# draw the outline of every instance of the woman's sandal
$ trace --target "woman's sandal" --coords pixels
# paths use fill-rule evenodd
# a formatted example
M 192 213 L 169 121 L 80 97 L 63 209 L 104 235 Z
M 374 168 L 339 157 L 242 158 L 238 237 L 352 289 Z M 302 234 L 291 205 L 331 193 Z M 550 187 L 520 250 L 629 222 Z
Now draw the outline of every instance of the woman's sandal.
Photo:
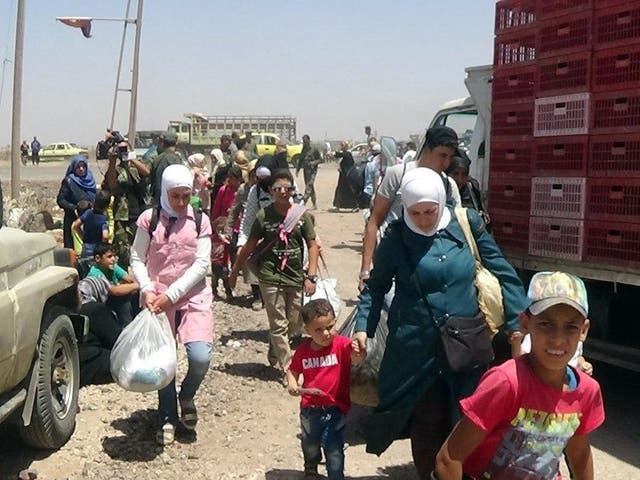
M 156 442 L 161 445 L 165 446 L 169 445 L 173 443 L 175 439 L 175 427 L 170 423 L 165 423 L 161 428 L 161 429 L 156 432 Z
M 195 404 L 193 400 L 180 400 L 181 412 L 181 422 L 186 429 L 191 431 L 195 430 L 198 421 L 197 410 Z

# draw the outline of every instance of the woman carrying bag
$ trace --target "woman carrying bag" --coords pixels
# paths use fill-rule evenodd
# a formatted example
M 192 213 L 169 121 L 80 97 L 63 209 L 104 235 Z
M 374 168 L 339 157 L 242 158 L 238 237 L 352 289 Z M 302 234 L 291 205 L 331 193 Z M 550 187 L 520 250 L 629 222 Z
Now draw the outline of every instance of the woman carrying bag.
M 78 203 L 84 200 L 88 202 L 87 209 L 94 205 L 96 194 L 96 183 L 93 175 L 91 171 L 88 167 L 88 161 L 86 157 L 78 155 L 72 158 L 65 173 L 57 198 L 57 204 L 64 210 L 63 229 L 63 240 L 65 248 L 74 248 L 72 232 L 72 224 L 79 217 L 78 210 Z
M 367 337 L 373 338 L 379 321 L 385 295 L 395 279 L 395 295 L 388 313 L 389 332 L 378 378 L 379 405 L 364 426 L 368 452 L 381 455 L 395 439 L 410 437 L 414 461 L 420 479 L 428 479 L 439 447 L 458 418 L 458 400 L 472 393 L 492 357 L 490 332 L 479 308 L 475 281 L 476 269 L 474 257 L 461 227 L 451 209 L 446 206 L 446 194 L 442 178 L 429 168 L 416 168 L 405 175 L 401 186 L 404 217 L 391 224 L 376 251 L 373 270 L 360 297 L 355 332 L 358 349 L 366 348 Z M 518 316 L 528 305 L 523 286 L 515 271 L 505 259 L 476 212 L 469 210 L 467 215 L 483 265 L 498 278 L 502 292 L 506 328 L 518 330 Z M 471 339 L 471 343 L 483 340 L 485 348 L 471 366 L 460 369 L 456 352 L 446 351 L 450 321 L 460 325 L 473 324 L 475 330 L 482 330 L 482 335 Z

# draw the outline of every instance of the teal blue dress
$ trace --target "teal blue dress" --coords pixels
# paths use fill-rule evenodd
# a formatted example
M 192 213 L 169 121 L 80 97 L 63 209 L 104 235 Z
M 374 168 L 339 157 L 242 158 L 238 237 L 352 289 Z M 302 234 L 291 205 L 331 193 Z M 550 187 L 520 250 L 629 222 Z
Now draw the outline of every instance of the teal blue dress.
M 474 258 L 453 212 L 452 219 L 446 228 L 429 237 L 413 233 L 401 219 L 392 223 L 376 250 L 373 269 L 359 300 L 355 331 L 366 331 L 369 338 L 374 338 L 385 296 L 395 280 L 395 295 L 388 311 L 388 336 L 378 378 L 379 404 L 365 426 L 367 451 L 380 455 L 395 439 L 404 437 L 415 404 L 437 378 L 443 378 L 450 390 L 453 419 L 458 416 L 457 401 L 473 392 L 484 370 L 479 369 L 461 373 L 450 372 L 436 354 L 440 336 L 413 279 L 414 272 L 438 322 L 443 323 L 447 316 L 475 316 L 478 310 L 477 294 L 474 283 L 475 267 Z M 524 288 L 513 267 L 507 262 L 479 216 L 474 210 L 468 210 L 468 216 L 483 263 L 499 280 L 502 288 L 506 328 L 519 329 L 519 314 L 529 306 Z

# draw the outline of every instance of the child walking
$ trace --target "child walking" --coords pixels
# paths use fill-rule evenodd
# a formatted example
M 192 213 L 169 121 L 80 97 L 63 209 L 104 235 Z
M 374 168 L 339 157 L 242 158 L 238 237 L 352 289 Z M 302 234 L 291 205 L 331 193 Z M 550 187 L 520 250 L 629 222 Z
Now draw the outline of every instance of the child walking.
M 212 286 L 213 294 L 215 299 L 219 298 L 217 291 L 219 282 L 222 281 L 226 296 L 227 301 L 233 300 L 233 292 L 229 285 L 229 266 L 231 259 L 231 248 L 230 244 L 222 239 L 227 217 L 234 204 L 238 189 L 243 182 L 242 170 L 238 167 L 234 165 L 229 169 L 227 178 L 222 186 L 219 190 L 211 210 L 211 219 L 214 232 L 212 236 Z
M 200 220 L 189 203 L 192 193 L 193 177 L 188 168 L 182 165 L 171 165 L 163 171 L 161 187 L 160 210 L 155 216 L 153 209 L 145 210 L 136 221 L 138 227 L 132 248 L 131 265 L 141 290 L 142 304 L 154 312 L 166 312 L 174 333 L 185 346 L 188 360 L 188 370 L 177 397 L 175 381 L 159 391 L 159 429 L 156 436 L 158 443 L 165 445 L 173 442 L 178 419 L 178 402 L 181 410 L 180 421 L 187 430 L 195 430 L 198 419 L 194 397 L 208 369 L 212 353 L 213 323 L 211 310 L 212 294 L 206 283 L 211 247 L 211 227 L 208 217 L 203 213 Z M 152 224 L 157 215 L 157 226 Z
M 304 460 L 304 479 L 309 480 L 318 478 L 318 465 L 321 459 L 321 447 L 324 451 L 329 480 L 344 480 L 344 438 L 345 418 L 350 406 L 350 378 L 351 364 L 360 362 L 364 356 L 353 353 L 351 339 L 337 334 L 335 313 L 329 301 L 325 299 L 317 299 L 311 301 L 301 308 L 301 315 L 305 332 L 310 336 L 296 350 L 287 373 L 288 392 L 294 396 L 301 396 L 300 408 L 301 442 Z M 299 377 L 304 377 L 301 386 Z
M 106 212 L 110 202 L 110 194 L 106 191 L 102 190 L 97 193 L 94 206 L 84 211 L 72 224 L 72 232 L 82 240 L 82 248 L 80 258 L 92 258 L 97 245 L 101 243 L 108 243 L 109 239 L 109 230 L 108 219 Z
M 605 417 L 602 398 L 598 383 L 579 369 L 568 365 L 589 325 L 586 289 L 581 279 L 563 272 L 539 272 L 531 280 L 528 295 L 532 303 L 520 318 L 522 331 L 531 335 L 531 352 L 492 369 L 485 374 L 474 393 L 460 402 L 463 417 L 439 451 L 436 461 L 436 478 L 443 480 L 468 478 L 475 479 L 536 479 L 553 480 L 559 478 L 559 460 L 565 451 L 575 479 L 594 480 L 593 462 L 588 434 L 602 424 Z

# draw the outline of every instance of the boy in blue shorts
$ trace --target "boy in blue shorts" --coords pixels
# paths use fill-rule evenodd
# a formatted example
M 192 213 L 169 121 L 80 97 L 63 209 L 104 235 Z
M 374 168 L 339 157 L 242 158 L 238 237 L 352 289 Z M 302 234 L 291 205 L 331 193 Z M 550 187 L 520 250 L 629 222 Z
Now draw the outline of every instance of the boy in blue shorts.
M 335 313 L 329 301 L 325 299 L 317 299 L 311 301 L 302 307 L 301 314 L 305 331 L 311 337 L 302 342 L 295 352 L 287 372 L 288 392 L 294 396 L 301 396 L 301 411 L 300 416 L 302 435 L 301 441 L 304 460 L 304 478 L 307 480 L 319 478 L 317 470 L 321 457 L 321 447 L 324 452 L 329 480 L 344 480 L 344 438 L 345 418 L 350 406 L 350 378 L 351 364 L 361 362 L 364 356 L 353 353 L 351 339 L 337 335 Z M 298 380 L 303 376 L 302 387 Z
M 531 352 L 489 370 L 483 377 L 474 393 L 460 402 L 463 417 L 446 440 L 436 458 L 436 478 L 440 480 L 460 479 L 525 480 L 554 480 L 559 478 L 559 460 L 565 451 L 575 479 L 590 480 L 594 478 L 593 462 L 588 434 L 602 424 L 605 417 L 602 398 L 598 383 L 579 369 L 568 365 L 581 338 L 585 336 L 589 325 L 586 289 L 581 279 L 563 272 L 539 272 L 531 280 L 528 295 L 532 303 L 520 318 L 522 331 L 531 335 Z

